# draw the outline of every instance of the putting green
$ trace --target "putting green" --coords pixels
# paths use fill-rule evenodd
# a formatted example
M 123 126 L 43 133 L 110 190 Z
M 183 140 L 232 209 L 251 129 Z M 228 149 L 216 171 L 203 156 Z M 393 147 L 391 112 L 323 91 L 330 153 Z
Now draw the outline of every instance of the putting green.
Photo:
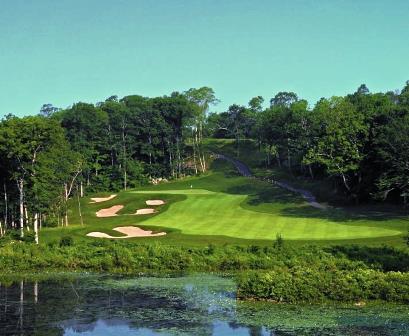
M 278 233 L 286 239 L 303 239 L 307 240 L 330 239 L 347 239 L 370 238 L 400 235 L 400 231 L 385 228 L 385 221 L 383 227 L 365 226 L 365 221 L 358 220 L 341 222 L 337 221 L 332 221 L 326 218 L 300 218 L 281 215 L 284 206 L 277 205 L 270 213 L 249 210 L 242 207 L 241 204 L 246 201 L 247 195 L 237 195 L 220 192 L 214 192 L 202 189 L 188 189 L 186 190 L 167 190 L 135 191 L 131 193 L 144 194 L 155 194 L 155 198 L 161 195 L 172 194 L 182 194 L 186 196 L 186 200 L 170 204 L 168 210 L 144 221 L 143 225 L 167 227 L 181 230 L 183 234 L 200 235 L 219 235 L 239 238 L 254 239 L 275 239 Z

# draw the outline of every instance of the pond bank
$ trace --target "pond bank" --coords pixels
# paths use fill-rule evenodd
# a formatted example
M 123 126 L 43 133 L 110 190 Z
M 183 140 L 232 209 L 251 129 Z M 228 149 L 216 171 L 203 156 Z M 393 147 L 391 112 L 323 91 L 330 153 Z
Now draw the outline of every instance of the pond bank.
M 409 274 L 407 270 L 409 260 L 406 252 L 395 253 L 396 264 L 395 268 L 392 257 L 386 259 L 391 271 L 383 270 L 379 263 L 374 264 L 363 260 L 350 260 L 346 254 L 337 251 L 335 255 L 315 246 L 306 246 L 298 248 L 287 247 L 283 241 L 278 240 L 272 247 L 210 246 L 193 248 L 162 245 L 130 245 L 120 242 L 105 241 L 67 246 L 25 244 L 13 243 L 0 247 L 0 269 L 5 273 L 43 273 L 55 271 L 72 272 L 84 272 L 137 275 L 143 273 L 162 275 L 201 272 L 227 273 L 234 274 L 239 287 L 238 291 L 240 298 L 261 299 L 290 303 L 335 301 L 340 302 L 355 302 L 376 300 L 409 303 Z M 402 264 L 402 258 L 408 262 Z

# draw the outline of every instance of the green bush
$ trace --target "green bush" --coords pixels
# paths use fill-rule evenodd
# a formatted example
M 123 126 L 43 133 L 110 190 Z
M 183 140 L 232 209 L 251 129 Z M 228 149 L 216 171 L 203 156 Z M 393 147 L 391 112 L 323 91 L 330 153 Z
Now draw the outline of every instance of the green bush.
M 65 247 L 72 246 L 74 243 L 74 241 L 72 237 L 70 236 L 65 236 L 61 237 L 61 238 L 59 242 L 59 246 L 61 247 Z
M 33 243 L 35 242 L 35 233 L 31 231 L 29 232 L 25 232 L 23 237 L 19 237 L 19 240 L 24 241 L 22 242 Z
M 338 257 L 343 256 L 353 260 L 361 261 L 372 268 L 381 269 L 384 271 L 409 271 L 409 251 L 386 246 L 380 247 L 373 247 L 352 245 L 350 246 L 335 246 L 327 250 Z
M 273 245 L 276 249 L 282 249 L 284 246 L 284 239 L 281 234 L 277 234 L 276 237 L 276 239 Z
M 320 302 L 331 301 L 354 302 L 364 300 L 379 300 L 409 303 L 409 273 L 393 272 L 385 273 L 377 270 L 363 269 L 343 271 L 323 272 L 310 268 L 295 268 L 293 269 L 283 269 L 265 272 L 253 271 L 242 273 L 238 280 L 238 297 L 243 298 L 262 299 L 289 303 L 306 302 Z

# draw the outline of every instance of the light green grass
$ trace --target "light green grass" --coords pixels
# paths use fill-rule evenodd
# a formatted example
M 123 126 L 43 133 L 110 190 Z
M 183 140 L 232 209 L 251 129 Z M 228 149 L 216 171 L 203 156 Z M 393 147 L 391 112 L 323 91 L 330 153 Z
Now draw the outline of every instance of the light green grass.
M 171 190 L 161 192 L 165 194 L 182 194 L 188 196 L 185 200 L 172 204 L 166 212 L 145 221 L 144 225 L 167 227 L 177 229 L 186 234 L 199 235 L 223 235 L 236 238 L 255 239 L 275 239 L 279 233 L 287 239 L 306 239 L 310 240 L 321 239 L 348 239 L 367 238 L 398 235 L 399 231 L 378 227 L 372 227 L 339 223 L 325 219 L 285 217 L 281 213 L 285 206 L 272 208 L 270 213 L 251 210 L 243 208 L 241 204 L 245 203 L 249 195 L 235 195 L 219 192 L 212 192 L 200 190 Z M 146 195 L 147 191 L 138 191 L 134 194 Z M 149 193 L 159 193 L 151 190 Z

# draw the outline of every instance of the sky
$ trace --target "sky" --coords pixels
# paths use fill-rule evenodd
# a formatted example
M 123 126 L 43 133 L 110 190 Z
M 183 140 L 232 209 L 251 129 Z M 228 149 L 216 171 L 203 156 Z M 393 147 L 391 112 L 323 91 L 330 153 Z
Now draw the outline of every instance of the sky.
M 127 95 L 160 96 L 194 87 L 211 86 L 221 101 L 213 110 L 222 111 L 233 103 L 246 104 L 254 96 L 262 95 L 266 102 L 279 91 L 293 91 L 313 105 L 319 98 L 351 93 L 364 82 L 372 92 L 400 89 L 409 78 L 409 1 L 405 0 L 208 0 L 35 0 L 0 0 L 0 117 L 10 113 L 21 116 L 38 113 L 42 104 L 47 103 L 63 108 L 79 101 L 96 103 L 114 94 L 120 97 Z

